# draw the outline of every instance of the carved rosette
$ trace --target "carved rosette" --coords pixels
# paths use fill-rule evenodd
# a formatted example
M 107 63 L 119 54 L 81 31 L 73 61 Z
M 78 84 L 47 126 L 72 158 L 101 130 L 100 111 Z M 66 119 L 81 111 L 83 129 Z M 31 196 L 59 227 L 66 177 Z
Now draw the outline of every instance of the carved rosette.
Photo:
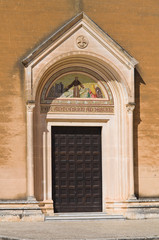
M 88 45 L 88 40 L 85 36 L 81 35 L 77 37 L 76 42 L 77 46 L 82 49 L 86 48 Z

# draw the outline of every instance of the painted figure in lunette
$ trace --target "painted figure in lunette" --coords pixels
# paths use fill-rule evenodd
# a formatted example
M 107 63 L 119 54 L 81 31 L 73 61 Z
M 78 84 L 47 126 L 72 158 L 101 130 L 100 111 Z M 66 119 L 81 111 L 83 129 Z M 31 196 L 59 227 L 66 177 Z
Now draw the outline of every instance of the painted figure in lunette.
M 80 90 L 79 86 L 84 89 L 84 85 L 78 80 L 78 77 L 75 77 L 75 80 L 69 85 L 64 89 L 64 91 L 68 91 L 70 88 L 74 87 L 73 90 L 73 97 L 80 97 Z

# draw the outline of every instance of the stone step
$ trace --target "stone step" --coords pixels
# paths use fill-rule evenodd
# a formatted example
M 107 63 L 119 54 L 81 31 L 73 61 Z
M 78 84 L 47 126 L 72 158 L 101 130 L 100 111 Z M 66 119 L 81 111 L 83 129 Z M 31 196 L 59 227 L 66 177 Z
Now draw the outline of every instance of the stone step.
M 56 216 L 77 216 L 78 214 L 78 216 L 93 215 L 102 215 L 100 216 L 104 215 L 108 215 L 104 212 L 69 212 L 65 213 L 55 213 Z
M 88 213 L 57 213 L 53 216 L 47 216 L 45 217 L 45 221 L 63 220 L 100 220 L 117 219 L 123 219 L 123 220 L 125 219 L 124 216 L 120 215 L 109 215 L 105 213 L 90 213 L 86 212 Z

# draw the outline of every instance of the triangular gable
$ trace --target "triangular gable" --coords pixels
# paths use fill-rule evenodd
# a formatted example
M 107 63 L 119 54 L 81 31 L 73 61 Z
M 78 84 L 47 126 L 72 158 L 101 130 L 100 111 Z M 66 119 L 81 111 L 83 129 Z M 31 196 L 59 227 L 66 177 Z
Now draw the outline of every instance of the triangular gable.
M 68 31 L 72 28 L 76 26 L 78 23 L 78 28 L 80 22 L 82 27 L 82 24 L 84 24 L 92 29 L 92 30 L 100 35 L 100 38 L 107 44 L 107 48 L 111 51 L 115 52 L 118 54 L 118 58 L 121 58 L 123 62 L 123 60 L 127 61 L 128 63 L 129 64 L 134 67 L 138 62 L 135 58 L 134 58 L 124 49 L 114 40 L 106 33 L 95 23 L 83 12 L 81 12 L 70 20 L 58 30 L 49 38 L 38 47 L 22 61 L 22 62 L 26 68 L 29 64 L 30 64 L 48 48 L 56 41 L 61 37 Z

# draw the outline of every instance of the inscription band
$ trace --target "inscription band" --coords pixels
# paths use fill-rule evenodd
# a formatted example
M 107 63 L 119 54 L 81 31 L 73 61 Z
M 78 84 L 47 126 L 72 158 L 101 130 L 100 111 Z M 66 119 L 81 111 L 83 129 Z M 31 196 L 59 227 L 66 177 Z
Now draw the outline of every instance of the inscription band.
M 55 105 L 48 106 L 44 105 L 46 106 L 41 106 L 41 113 L 48 113 L 46 112 L 54 113 L 65 113 L 63 112 L 72 113 L 93 113 L 104 114 L 102 113 L 109 114 L 113 114 L 114 112 L 114 107 L 112 106 L 60 106 L 62 105 L 54 106 Z

